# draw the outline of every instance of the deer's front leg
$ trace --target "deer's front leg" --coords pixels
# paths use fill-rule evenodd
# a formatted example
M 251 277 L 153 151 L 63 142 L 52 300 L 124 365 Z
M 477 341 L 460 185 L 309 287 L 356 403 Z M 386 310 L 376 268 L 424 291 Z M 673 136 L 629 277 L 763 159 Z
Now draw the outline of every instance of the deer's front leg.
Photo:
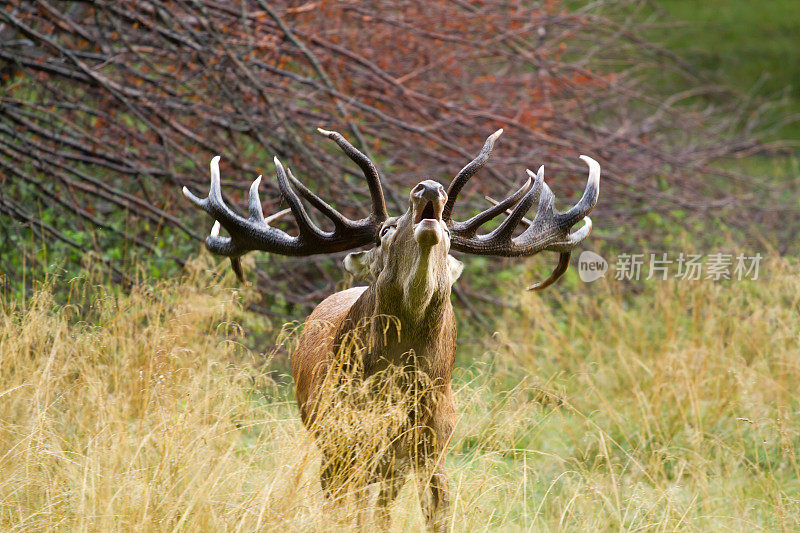
M 449 532 L 451 519 L 448 480 L 445 469 L 445 455 L 453 430 L 453 409 L 451 397 L 445 397 L 445 402 L 439 404 L 433 420 L 434 424 L 429 429 L 422 440 L 422 447 L 420 456 L 425 458 L 423 463 L 417 467 L 420 476 L 419 495 L 421 506 L 426 519 L 429 530 L 436 532 Z
M 399 494 L 404 484 L 408 469 L 407 465 L 402 465 L 396 470 L 392 470 L 380 483 L 380 491 L 378 497 L 376 513 L 376 521 L 383 530 L 389 530 L 391 525 L 391 519 L 389 509 L 392 504 Z
M 429 530 L 437 533 L 450 531 L 450 506 L 448 484 L 447 476 L 443 464 L 439 464 L 432 472 L 423 473 L 420 482 L 419 494 L 422 510 L 425 517 Z

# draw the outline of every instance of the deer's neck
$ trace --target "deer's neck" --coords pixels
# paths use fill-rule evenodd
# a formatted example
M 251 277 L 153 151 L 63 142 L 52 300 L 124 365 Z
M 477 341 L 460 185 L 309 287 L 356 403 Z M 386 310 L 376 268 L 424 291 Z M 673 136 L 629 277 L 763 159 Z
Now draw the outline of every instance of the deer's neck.
M 379 305 L 383 303 L 386 310 L 398 311 L 396 307 L 401 307 L 400 313 L 414 321 L 420 320 L 426 313 L 430 305 L 440 303 L 432 301 L 442 292 L 438 284 L 438 273 L 431 268 L 431 255 L 430 250 L 422 253 L 415 259 L 415 263 L 412 268 L 412 274 L 405 279 L 397 283 L 401 285 L 402 297 L 402 303 L 398 306 L 398 302 L 378 300 Z M 446 295 L 449 301 L 450 288 L 448 284 L 445 288 Z
M 447 262 L 446 252 L 442 258 L 441 251 L 436 252 L 429 248 L 421 250 L 418 255 L 399 261 L 386 270 L 371 286 L 374 296 L 372 312 L 376 315 L 387 315 L 396 317 L 404 325 L 415 328 L 433 328 L 440 324 L 442 315 L 450 308 L 450 298 L 451 286 L 447 270 L 441 266 Z
M 366 344 L 364 368 L 368 375 L 383 368 L 389 364 L 408 365 L 412 363 L 434 376 L 443 378 L 448 382 L 454 356 L 456 335 L 454 314 L 450 298 L 450 284 L 435 284 L 426 276 L 421 275 L 408 283 L 372 284 L 351 307 L 348 319 L 349 324 L 363 324 L 361 330 Z M 430 284 L 437 285 L 423 294 L 406 295 L 406 285 L 411 285 L 413 291 Z

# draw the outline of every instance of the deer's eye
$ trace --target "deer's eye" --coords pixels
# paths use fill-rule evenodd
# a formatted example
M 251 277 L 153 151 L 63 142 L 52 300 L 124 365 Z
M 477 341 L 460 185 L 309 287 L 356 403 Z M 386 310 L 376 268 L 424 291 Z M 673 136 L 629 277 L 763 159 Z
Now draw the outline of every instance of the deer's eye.
M 377 245 L 380 246 L 382 238 L 387 235 L 387 233 L 391 230 L 397 229 L 396 228 L 396 224 L 391 224 L 393 225 L 387 225 L 381 228 L 378 239 Z

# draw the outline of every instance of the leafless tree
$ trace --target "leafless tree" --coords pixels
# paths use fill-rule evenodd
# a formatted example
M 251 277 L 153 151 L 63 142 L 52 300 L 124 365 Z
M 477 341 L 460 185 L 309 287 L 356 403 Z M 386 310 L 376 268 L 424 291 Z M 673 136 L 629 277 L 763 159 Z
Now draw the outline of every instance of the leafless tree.
M 489 1 L 363 2 L 232 0 L 10 1 L 0 11 L 0 212 L 47 239 L 55 238 L 97 258 L 122 279 L 130 275 L 133 256 L 154 255 L 182 263 L 189 238 L 202 239 L 209 229 L 180 194 L 183 184 L 202 189 L 211 157 L 222 154 L 230 205 L 240 204 L 255 175 L 275 176 L 271 156 L 278 155 L 307 183 L 353 218 L 368 201 L 359 174 L 314 134 L 317 126 L 340 130 L 380 166 L 385 183 L 408 186 L 428 176 L 447 183 L 489 133 L 502 126 L 506 132 L 494 164 L 482 171 L 493 177 L 470 189 L 460 217 L 485 206 L 484 195 L 502 195 L 519 181 L 518 169 L 547 162 L 552 187 L 566 203 L 581 191 L 579 153 L 593 154 L 604 168 L 605 186 L 596 214 L 601 238 L 614 239 L 637 234 L 636 213 L 658 213 L 668 218 L 676 209 L 699 218 L 742 201 L 728 189 L 711 187 L 697 176 L 724 176 L 712 163 L 720 158 L 760 149 L 755 122 L 742 124 L 742 114 L 685 102 L 720 89 L 692 73 L 678 58 L 640 38 L 636 24 L 641 21 L 638 2 L 598 1 L 571 13 L 556 1 L 528 2 Z M 319 262 L 297 265 L 305 284 L 290 297 L 303 304 L 333 283 Z M 655 69 L 671 69 L 693 88 L 667 97 L 654 96 L 642 82 Z M 265 209 L 280 210 L 276 181 L 265 178 Z M 119 262 L 105 253 L 112 242 L 137 250 Z M 402 197 L 388 196 L 389 209 L 402 209 Z M 53 210 L 53 220 L 42 219 L 42 208 Z M 262 273 L 260 283 L 280 289 Z M 77 241 L 76 231 L 92 236 Z

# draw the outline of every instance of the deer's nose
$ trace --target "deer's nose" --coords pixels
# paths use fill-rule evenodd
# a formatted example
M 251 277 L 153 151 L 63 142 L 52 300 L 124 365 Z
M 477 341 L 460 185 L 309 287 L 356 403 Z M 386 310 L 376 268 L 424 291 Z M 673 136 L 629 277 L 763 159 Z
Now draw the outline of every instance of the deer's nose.
M 414 197 L 430 201 L 436 201 L 445 196 L 443 187 L 437 182 L 430 180 L 422 181 L 412 190 L 412 194 Z

